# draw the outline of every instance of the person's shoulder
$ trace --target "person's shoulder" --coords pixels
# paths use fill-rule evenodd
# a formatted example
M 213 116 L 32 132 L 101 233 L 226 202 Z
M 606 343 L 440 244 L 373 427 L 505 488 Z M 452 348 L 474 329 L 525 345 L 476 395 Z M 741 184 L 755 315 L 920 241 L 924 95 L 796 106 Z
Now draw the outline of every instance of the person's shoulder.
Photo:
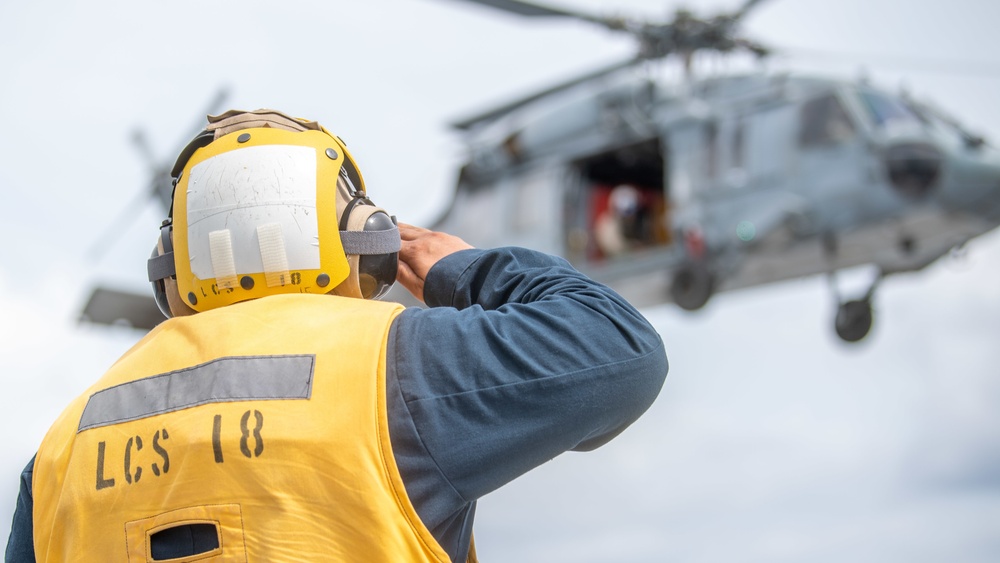
M 373 311 L 379 309 L 387 310 L 402 307 L 399 303 L 372 300 L 328 294 L 317 294 L 302 293 L 298 294 L 285 294 L 273 295 L 220 308 L 207 313 L 217 312 L 221 315 L 249 313 L 266 310 L 273 310 L 286 314 L 304 311 L 314 314 L 317 310 L 352 310 L 363 309 Z

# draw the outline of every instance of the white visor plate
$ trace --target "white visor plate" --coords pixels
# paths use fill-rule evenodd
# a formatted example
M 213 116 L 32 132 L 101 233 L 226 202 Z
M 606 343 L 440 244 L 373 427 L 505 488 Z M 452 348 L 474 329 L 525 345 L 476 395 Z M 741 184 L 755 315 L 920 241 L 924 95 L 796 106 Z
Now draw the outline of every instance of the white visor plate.
M 317 166 L 315 148 L 289 145 L 266 145 L 242 148 L 209 158 L 191 168 L 187 186 L 188 249 L 191 271 L 199 280 L 215 278 L 211 253 L 210 232 L 228 230 L 231 236 L 233 257 L 236 271 L 241 274 L 265 273 L 257 232 L 258 225 L 279 224 L 284 239 L 288 268 L 292 270 L 319 269 L 318 224 L 316 209 Z

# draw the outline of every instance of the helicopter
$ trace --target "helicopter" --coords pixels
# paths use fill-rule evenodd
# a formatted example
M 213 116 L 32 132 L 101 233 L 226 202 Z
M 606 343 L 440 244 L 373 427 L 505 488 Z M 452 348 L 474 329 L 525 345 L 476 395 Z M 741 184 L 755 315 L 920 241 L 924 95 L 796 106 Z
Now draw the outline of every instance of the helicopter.
M 521 245 L 564 256 L 581 271 L 612 286 L 639 307 L 669 301 L 688 311 L 700 310 L 719 293 L 818 274 L 828 276 L 838 308 L 833 324 L 839 337 L 848 343 L 863 340 L 873 325 L 872 303 L 879 283 L 888 276 L 921 269 L 1000 224 L 1000 157 L 995 150 L 933 103 L 883 90 L 864 82 L 765 71 L 700 79 L 693 64 L 696 53 L 745 51 L 764 59 L 771 49 L 738 34 L 739 24 L 762 3 L 748 0 L 735 11 L 704 19 L 682 9 L 667 24 L 596 15 L 517 0 L 462 0 L 522 17 L 569 18 L 635 37 L 639 45 L 634 56 L 452 124 L 467 146 L 452 198 L 433 228 L 457 234 L 476 246 Z M 145 330 L 163 320 L 150 298 L 98 287 L 81 315 L 90 322 L 127 324 Z M 873 264 L 879 273 L 862 295 L 842 298 L 837 273 L 862 264 Z M 662 82 L 632 70 L 679 59 L 686 79 L 677 83 Z M 154 167 L 151 193 L 168 194 L 169 181 Z M 398 289 L 389 298 L 411 303 Z
M 758 57 L 768 57 L 770 48 L 738 34 L 738 25 L 761 1 L 748 0 L 735 11 L 704 19 L 680 9 L 671 22 L 661 23 L 600 16 L 518 0 L 462 0 L 525 17 L 570 18 L 634 36 L 639 48 L 630 58 L 454 123 L 468 147 L 451 204 L 434 228 L 453 233 L 478 246 L 524 245 L 564 256 L 579 270 L 613 287 L 638 306 L 670 302 L 689 312 L 701 309 L 718 293 L 819 274 L 827 275 L 838 306 L 833 325 L 843 342 L 859 342 L 871 331 L 875 290 L 887 276 L 920 270 L 1000 224 L 1000 153 L 933 103 L 882 90 L 868 83 L 786 73 L 754 73 L 704 78 L 692 75 L 694 53 L 747 51 Z M 667 85 L 645 76 L 621 76 L 624 70 L 669 56 L 682 60 L 685 81 Z M 837 283 L 838 271 L 873 264 L 878 273 L 862 295 L 844 298 Z

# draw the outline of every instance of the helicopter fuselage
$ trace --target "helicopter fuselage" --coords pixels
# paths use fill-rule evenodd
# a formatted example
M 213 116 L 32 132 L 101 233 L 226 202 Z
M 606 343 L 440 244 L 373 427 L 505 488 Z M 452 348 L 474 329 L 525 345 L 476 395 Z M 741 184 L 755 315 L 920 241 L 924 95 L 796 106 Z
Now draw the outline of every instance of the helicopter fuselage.
M 612 285 L 639 305 L 673 300 L 686 309 L 697 309 L 714 293 L 873 263 L 883 275 L 919 270 L 960 245 L 1000 224 L 1000 154 L 934 107 L 882 91 L 863 83 L 785 75 L 749 75 L 709 79 L 672 89 L 641 79 L 559 100 L 547 110 L 539 103 L 468 131 L 469 158 L 460 173 L 454 201 L 438 226 L 481 246 L 526 245 L 562 255 L 580 269 Z

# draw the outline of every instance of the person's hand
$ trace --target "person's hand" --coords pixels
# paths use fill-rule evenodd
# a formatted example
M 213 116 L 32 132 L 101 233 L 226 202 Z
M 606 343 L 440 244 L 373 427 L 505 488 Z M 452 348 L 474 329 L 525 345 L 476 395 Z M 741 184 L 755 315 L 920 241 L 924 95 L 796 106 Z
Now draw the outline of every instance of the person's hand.
M 441 259 L 455 252 L 473 247 L 460 238 L 445 233 L 432 231 L 400 222 L 399 227 L 401 243 L 397 281 L 419 300 L 424 303 L 423 293 L 425 278 L 432 267 Z

